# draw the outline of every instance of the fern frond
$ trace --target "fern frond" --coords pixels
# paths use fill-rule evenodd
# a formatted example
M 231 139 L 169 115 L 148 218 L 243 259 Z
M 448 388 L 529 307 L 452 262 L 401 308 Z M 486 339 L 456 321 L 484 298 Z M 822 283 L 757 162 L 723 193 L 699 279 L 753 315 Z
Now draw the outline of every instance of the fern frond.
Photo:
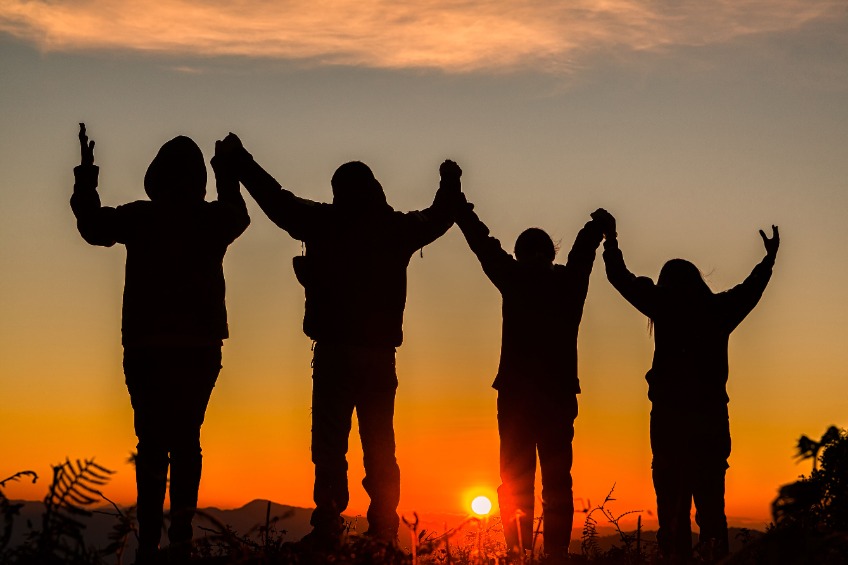
M 96 463 L 91 459 L 70 461 L 68 457 L 64 462 L 53 466 L 53 480 L 44 501 L 45 509 L 42 519 L 42 529 L 39 535 L 38 544 L 42 552 L 66 559 L 90 553 L 84 542 L 83 532 L 86 526 L 82 519 L 90 517 L 93 513 L 87 508 L 104 499 L 99 487 L 105 485 L 114 472 Z

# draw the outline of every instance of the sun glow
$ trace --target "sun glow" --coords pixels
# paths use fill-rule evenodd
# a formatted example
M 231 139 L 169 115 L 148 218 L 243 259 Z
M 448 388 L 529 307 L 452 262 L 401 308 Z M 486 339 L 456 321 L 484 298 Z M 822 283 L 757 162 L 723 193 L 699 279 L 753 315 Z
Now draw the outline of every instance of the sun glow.
M 484 496 L 477 496 L 471 503 L 471 508 L 477 515 L 484 516 L 488 515 L 492 509 L 492 503 L 488 497 Z

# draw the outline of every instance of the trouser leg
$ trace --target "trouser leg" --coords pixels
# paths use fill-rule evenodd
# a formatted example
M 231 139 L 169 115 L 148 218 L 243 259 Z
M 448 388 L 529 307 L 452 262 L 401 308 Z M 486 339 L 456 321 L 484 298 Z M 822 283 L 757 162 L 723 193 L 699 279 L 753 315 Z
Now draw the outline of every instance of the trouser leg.
M 696 509 L 696 521 L 700 528 L 699 545 L 703 555 L 710 561 L 717 560 L 727 555 L 729 551 L 728 529 L 724 502 L 726 470 L 723 465 L 713 465 L 696 472 L 694 488 L 694 501 Z
M 175 363 L 174 368 L 178 371 L 172 391 L 171 471 L 170 490 L 171 512 L 171 524 L 168 531 L 169 539 L 172 544 L 190 542 L 192 538 L 192 522 L 197 506 L 202 465 L 200 434 L 209 400 L 221 367 L 221 348 L 192 348 L 183 353 L 184 357 Z
M 659 406 L 655 404 L 651 413 L 651 427 L 650 431 L 653 456 L 652 473 L 657 502 L 657 512 L 659 524 L 657 540 L 661 556 L 673 562 L 688 561 L 692 554 L 692 547 L 690 514 L 692 501 L 691 452 L 692 434 L 689 417 L 684 408 L 676 404 L 671 406 Z
M 400 498 L 400 472 L 395 453 L 396 446 L 393 425 L 395 394 L 394 383 L 386 386 L 376 387 L 359 396 L 356 408 L 363 451 L 365 476 L 362 483 L 371 500 L 367 513 L 369 533 L 386 540 L 394 540 L 397 536 L 399 521 L 397 510 Z
M 220 369 L 221 352 L 219 346 L 210 347 L 170 348 L 126 348 L 124 363 L 127 384 L 134 410 L 135 431 L 139 439 L 136 466 L 138 496 L 139 556 L 151 555 L 158 548 L 163 524 L 163 510 L 169 462 L 171 466 L 171 526 L 169 530 L 169 541 L 190 542 L 192 535 L 191 520 L 196 508 L 200 474 L 200 429 L 211 392 Z
M 728 466 L 727 462 L 731 449 L 729 422 L 726 405 L 712 411 L 701 419 L 706 425 L 702 431 L 693 472 L 693 496 L 696 509 L 696 521 L 700 527 L 699 548 L 701 555 L 709 561 L 719 560 L 729 553 L 728 527 L 725 511 L 725 479 Z
M 161 364 L 157 350 L 133 348 L 125 348 L 123 362 L 126 382 L 133 409 L 134 428 L 138 441 L 135 462 L 137 493 L 137 516 L 139 527 L 139 556 L 149 556 L 156 552 L 159 546 L 163 524 L 163 508 L 167 485 L 167 475 L 169 462 L 166 425 L 161 416 L 166 395 L 162 385 Z
M 688 561 L 692 552 L 690 515 L 692 495 L 683 465 L 663 462 L 658 462 L 655 456 L 652 473 L 657 502 L 657 512 L 659 525 L 657 538 L 660 554 L 667 559 Z
M 163 525 L 163 507 L 166 493 L 168 465 L 169 461 L 167 451 L 144 439 L 141 434 L 137 447 L 137 454 L 135 459 L 137 494 L 137 506 L 136 513 L 138 522 L 139 554 L 150 555 L 155 553 L 159 546 Z
M 546 408 L 540 412 L 538 449 L 542 480 L 543 521 L 545 553 L 554 556 L 566 556 L 570 540 L 574 510 L 571 470 L 573 461 L 572 443 L 574 435 L 574 420 L 577 414 L 577 401 L 575 396 L 551 406 L 545 406 L 547 399 L 540 399 L 540 404 Z
M 520 548 L 529 549 L 532 543 L 532 532 L 534 509 L 534 486 L 536 466 L 536 446 L 529 414 L 524 408 L 526 403 L 523 399 L 500 393 L 498 397 L 498 427 L 500 438 L 500 474 L 502 483 L 498 489 L 498 498 L 506 545 L 510 551 L 516 551 Z
M 314 359 L 312 409 L 312 460 L 315 466 L 315 476 L 313 498 L 316 505 L 310 521 L 316 531 L 334 536 L 341 533 L 343 524 L 341 514 L 347 507 L 349 499 L 346 456 L 354 406 L 354 400 L 348 385 L 349 375 L 345 374 L 343 360 L 336 358 L 333 354 L 316 346 Z

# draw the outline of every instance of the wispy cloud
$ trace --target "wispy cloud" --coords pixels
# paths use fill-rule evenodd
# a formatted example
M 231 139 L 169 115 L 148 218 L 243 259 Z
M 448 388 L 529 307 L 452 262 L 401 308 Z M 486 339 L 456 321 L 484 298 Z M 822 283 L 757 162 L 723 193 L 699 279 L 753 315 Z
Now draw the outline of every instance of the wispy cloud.
M 648 50 L 728 42 L 740 36 L 788 31 L 817 20 L 846 18 L 843 0 L 500 0 L 423 0 L 415 2 L 388 0 L 295 0 L 274 2 L 266 0 L 138 0 L 131 2 L 123 0 L 0 0 L 0 30 L 50 51 L 89 50 L 126 50 L 197 56 L 239 56 L 311 61 L 317 64 L 365 66 L 381 68 L 435 68 L 453 72 L 531 68 L 552 71 L 569 69 L 578 57 L 604 50 Z

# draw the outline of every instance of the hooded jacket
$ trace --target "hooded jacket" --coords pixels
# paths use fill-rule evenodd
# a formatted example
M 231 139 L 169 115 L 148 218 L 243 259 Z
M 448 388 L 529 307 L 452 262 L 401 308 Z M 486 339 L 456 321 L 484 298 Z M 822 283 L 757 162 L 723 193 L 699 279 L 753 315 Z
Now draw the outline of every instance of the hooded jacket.
M 240 167 L 240 180 L 260 207 L 275 224 L 305 244 L 305 256 L 295 258 L 295 269 L 298 280 L 304 286 L 306 302 L 303 329 L 305 334 L 319 343 L 379 347 L 399 347 L 403 340 L 402 328 L 407 286 L 406 269 L 414 252 L 443 235 L 453 223 L 448 202 L 450 193 L 460 191 L 458 186 L 441 185 L 431 206 L 425 210 L 405 213 L 395 211 L 387 202 L 382 188 L 367 166 L 358 162 L 342 165 L 333 177 L 333 204 L 319 203 L 303 199 L 284 189 L 246 153 Z
M 578 394 L 580 390 L 577 367 L 577 337 L 596 251 L 602 238 L 602 231 L 594 220 L 587 223 L 578 233 L 565 265 L 555 264 L 551 266 L 530 265 L 519 262 L 503 249 L 499 241 L 489 235 L 489 229 L 477 216 L 471 204 L 464 204 L 455 219 L 486 274 L 502 295 L 502 343 L 498 373 L 492 386 L 499 391 L 522 392 L 560 396 Z
M 115 208 L 101 205 L 97 190 L 99 167 L 82 165 L 74 169 L 76 179 L 71 204 L 80 234 L 89 244 L 109 247 L 119 242 L 126 246 L 127 252 L 122 320 L 122 342 L 126 346 L 212 345 L 228 337 L 223 260 L 227 247 L 249 226 L 250 219 L 236 179 L 216 169 L 218 200 L 206 203 L 206 168 L 200 148 L 189 137 L 179 136 L 164 144 L 148 168 L 144 181 L 145 190 L 150 200 L 135 201 Z
M 627 301 L 653 321 L 655 345 L 652 367 L 646 376 L 649 386 L 648 394 L 655 407 L 675 408 L 679 410 L 700 412 L 700 408 L 724 410 L 729 399 L 726 390 L 729 370 L 728 361 L 728 346 L 730 334 L 757 305 L 770 279 L 775 258 L 768 254 L 741 284 L 721 293 L 684 294 L 656 284 L 649 277 L 638 277 L 627 269 L 616 239 L 608 239 L 603 254 L 608 279 Z

